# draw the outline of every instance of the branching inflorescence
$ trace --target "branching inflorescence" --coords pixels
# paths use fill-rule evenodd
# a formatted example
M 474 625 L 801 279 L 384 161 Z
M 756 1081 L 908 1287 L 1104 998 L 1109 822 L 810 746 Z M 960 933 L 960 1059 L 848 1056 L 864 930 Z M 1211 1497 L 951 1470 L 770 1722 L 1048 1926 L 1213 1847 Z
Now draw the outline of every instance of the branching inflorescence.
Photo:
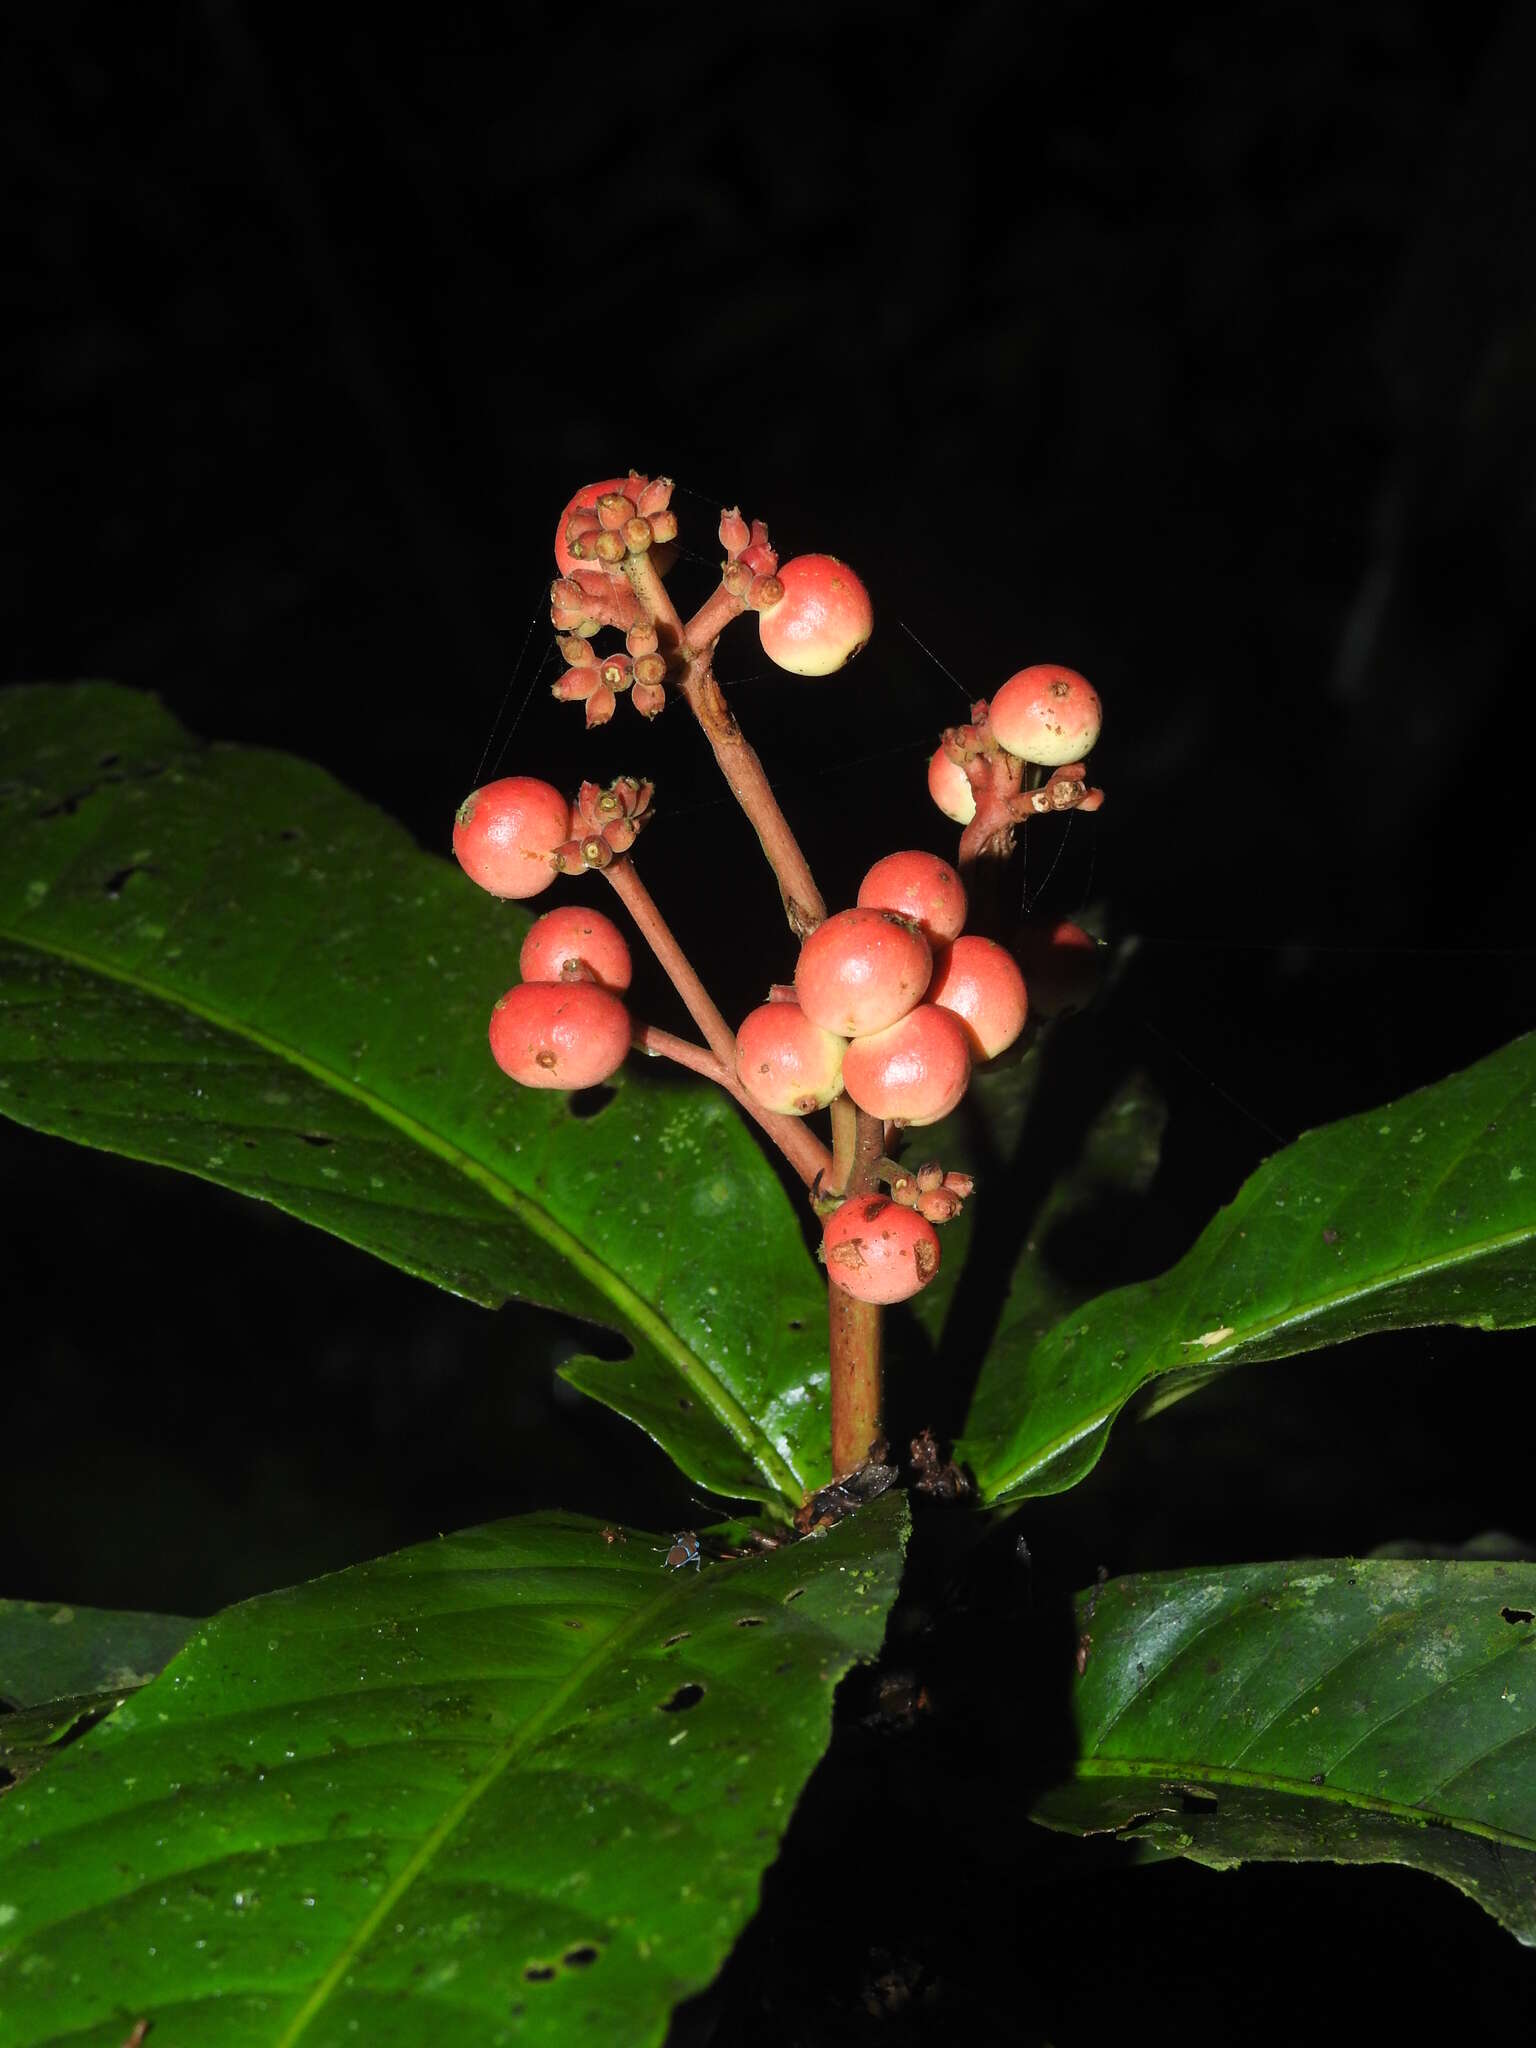
M 973 1191 L 970 1176 L 928 1160 L 909 1170 L 895 1157 L 903 1132 L 940 1121 L 963 1099 L 974 1064 L 997 1058 L 1021 1037 L 1031 1005 L 1019 954 L 1062 1010 L 1080 1001 L 1087 936 L 1068 924 L 1012 948 L 966 930 L 966 873 L 978 859 L 1006 857 L 1021 826 L 1045 812 L 1099 809 L 1104 792 L 1088 784 L 1084 760 L 1100 733 L 1100 699 L 1082 675 L 1052 664 L 1022 668 L 943 737 L 928 766 L 929 789 L 940 811 L 963 827 L 955 865 L 918 849 L 888 853 L 865 874 L 854 906 L 830 914 L 768 780 L 713 676 L 713 649 L 727 625 L 752 610 L 768 659 L 797 677 L 830 676 L 864 648 L 874 611 L 862 581 L 838 558 L 814 553 L 780 563 L 765 526 L 730 507 L 720 516 L 721 582 L 689 620 L 680 617 L 665 584 L 677 531 L 669 481 L 632 474 L 578 490 L 557 524 L 550 612 L 566 667 L 553 695 L 584 706 L 587 727 L 611 721 L 624 694 L 647 721 L 681 695 L 709 740 L 727 782 L 758 834 L 799 948 L 791 983 L 778 983 L 733 1032 L 641 880 L 632 849 L 652 813 L 653 785 L 634 777 L 580 785 L 575 798 L 526 775 L 503 778 L 468 796 L 457 813 L 453 849 L 469 876 L 498 897 L 532 898 L 563 874 L 602 873 L 678 992 L 704 1043 L 687 1041 L 629 1016 L 630 950 L 615 923 L 592 909 L 565 905 L 536 920 L 521 949 L 521 981 L 495 1004 L 490 1049 L 506 1073 L 525 1086 L 574 1090 L 609 1080 L 630 1050 L 671 1059 L 729 1091 L 804 1181 L 819 1219 L 829 1287 L 833 1471 L 843 1475 L 862 1465 L 881 1429 L 880 1307 L 916 1295 L 939 1270 L 941 1229 Z M 830 1113 L 830 1150 L 806 1119 Z

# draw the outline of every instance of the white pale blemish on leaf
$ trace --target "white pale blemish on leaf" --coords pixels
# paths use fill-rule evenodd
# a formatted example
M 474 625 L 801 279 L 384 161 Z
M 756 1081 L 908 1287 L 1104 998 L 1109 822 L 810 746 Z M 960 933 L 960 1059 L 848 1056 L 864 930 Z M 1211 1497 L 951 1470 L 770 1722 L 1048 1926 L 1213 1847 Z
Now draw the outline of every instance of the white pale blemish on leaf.
M 1235 1335 L 1233 1326 L 1222 1326 L 1191 1339 L 1183 1340 L 1185 1347 L 1196 1346 L 1210 1350 Z

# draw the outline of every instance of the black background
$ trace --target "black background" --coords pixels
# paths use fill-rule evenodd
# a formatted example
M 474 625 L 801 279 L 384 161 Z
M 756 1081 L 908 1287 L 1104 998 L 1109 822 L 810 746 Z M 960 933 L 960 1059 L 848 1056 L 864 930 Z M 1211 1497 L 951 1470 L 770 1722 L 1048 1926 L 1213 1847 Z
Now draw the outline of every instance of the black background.
M 1012 901 L 1139 942 L 1111 1005 L 1079 1026 L 1088 1067 L 1149 1071 L 1172 1111 L 1155 1201 L 1120 1262 L 1165 1263 L 1275 1143 L 1472 1061 L 1531 1022 L 1533 854 L 1518 735 L 1530 680 L 1536 495 L 1536 170 L 1527 135 L 1536 35 L 1529 9 L 1418 4 L 1157 9 L 882 6 L 689 21 L 669 11 L 445 9 L 401 25 L 209 4 L 158 14 L 59 6 L 10 14 L 0 84 L 6 158 L 4 607 L 7 679 L 103 675 L 159 691 L 194 731 L 309 754 L 444 850 L 454 804 L 495 766 L 567 780 L 580 716 L 549 701 L 543 604 L 555 515 L 577 484 L 634 466 L 678 478 L 683 593 L 708 589 L 719 505 L 766 517 L 783 551 L 845 553 L 875 595 L 877 638 L 846 676 L 813 686 L 765 672 L 749 621 L 726 638 L 719 666 L 834 902 L 892 844 L 952 845 L 920 779 L 938 730 L 1025 661 L 1069 661 L 1105 696 L 1104 813 L 1033 837 Z M 489 1318 L 251 1204 L 3 1127 L 6 1475 L 0 1510 L 0 1592 L 194 1612 L 472 1520 L 553 1504 L 670 1527 L 699 1517 L 669 1465 L 629 1427 L 564 1395 L 548 1370 L 565 1328 L 527 1309 Z M 912 2038 L 966 2021 L 980 2038 L 1093 2039 L 1161 1999 L 1189 2000 L 1193 2034 L 1315 2025 L 1316 1977 L 1367 1948 L 1433 1942 L 1485 2033 L 1514 2026 L 1527 1961 L 1463 1900 L 1405 1872 L 1085 1873 L 1013 1830 L 998 1862 L 995 1784 L 960 1785 L 941 1742 L 914 1758 L 852 1732 L 817 1781 L 752 1940 L 691 2038 L 748 2039 L 754 2013 L 782 2039 Z M 1044 1589 L 1132 1568 L 1536 1534 L 1527 1475 L 1529 1341 L 1455 1331 L 1407 1335 L 1237 1376 L 1143 1428 L 1125 1423 L 1086 1485 L 1023 1516 Z M 753 844 L 679 712 L 644 730 L 625 705 L 581 766 L 655 773 L 662 793 L 646 870 L 733 1014 L 792 963 Z M 1033 1667 L 993 1619 L 965 1649 L 913 1648 L 937 1699 L 1021 1700 Z M 898 1839 L 904 1888 L 839 1933 L 813 1907 L 819 1886 Z M 879 1945 L 918 1968 L 913 1995 L 878 2021 L 865 2003 Z M 1413 2013 L 1422 1987 L 1393 1978 L 1368 2011 Z M 967 1567 L 992 1593 L 1007 1568 L 1000 1550 Z

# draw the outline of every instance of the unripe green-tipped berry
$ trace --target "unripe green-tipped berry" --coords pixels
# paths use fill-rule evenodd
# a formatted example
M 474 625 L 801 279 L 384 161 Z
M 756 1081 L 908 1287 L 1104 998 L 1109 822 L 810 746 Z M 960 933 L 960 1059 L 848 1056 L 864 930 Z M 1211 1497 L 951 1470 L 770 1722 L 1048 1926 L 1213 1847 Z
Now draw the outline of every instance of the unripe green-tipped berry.
M 459 807 L 453 830 L 453 851 L 468 876 L 491 893 L 502 898 L 523 899 L 536 895 L 551 885 L 557 872 L 549 856 L 571 835 L 571 813 L 568 799 L 550 784 L 526 776 L 500 779 L 472 793 Z
M 830 1104 L 841 1091 L 845 1039 L 811 1023 L 796 1001 L 771 1001 L 750 1012 L 736 1034 L 736 1073 L 746 1091 L 761 1107 L 787 1115 L 807 1115 Z
M 891 912 L 915 922 L 933 946 L 957 937 L 964 926 L 967 905 L 965 888 L 957 871 L 936 855 L 915 851 L 904 851 L 885 856 L 868 871 L 860 886 L 857 898 L 858 906 Z
M 993 736 L 1009 753 L 1034 764 L 1056 767 L 1084 759 L 1100 735 L 1102 713 L 1099 695 L 1083 676 L 1068 668 L 1043 663 L 1021 670 L 1009 678 L 990 700 L 990 725 Z
M 942 744 L 930 759 L 928 770 L 928 787 L 933 800 L 944 815 L 963 826 L 971 823 L 976 813 L 975 791 L 963 768 L 949 757 Z
M 927 939 L 912 924 L 888 913 L 857 908 L 835 914 L 818 927 L 805 942 L 795 969 L 795 987 L 802 1009 L 812 1023 L 846 1038 L 885 1029 L 921 1001 L 931 975 L 932 955 Z
M 618 997 L 593 983 L 524 982 L 508 991 L 495 1006 L 489 1028 L 490 1047 L 499 1067 L 524 1086 L 571 1091 L 597 1085 L 609 1079 L 625 1059 L 632 1031 L 626 1007 Z
M 825 1223 L 823 1253 L 830 1282 L 858 1300 L 885 1305 L 908 1299 L 922 1289 L 934 1276 L 940 1264 L 939 1240 L 933 1225 L 912 1208 L 900 1206 L 883 1196 L 874 1195 L 847 1200 Z
M 861 650 L 873 630 L 873 613 L 869 595 L 859 578 L 843 562 L 829 555 L 805 555 L 782 564 L 776 572 L 784 593 L 777 603 L 767 605 L 757 613 L 763 650 L 777 666 L 800 676 L 824 676 L 835 672 Z
M 948 1011 L 926 1001 L 883 1031 L 853 1039 L 843 1059 L 843 1084 L 851 1100 L 860 1108 L 885 1120 L 920 1126 L 936 1122 L 955 1108 L 965 1093 L 971 1069 L 971 1050 L 965 1026 Z
M 997 1056 L 1019 1037 L 1028 1015 L 1028 997 L 1024 977 L 1010 954 L 998 944 L 978 935 L 964 935 L 938 951 L 927 1000 L 955 1016 L 965 1028 L 974 1057 L 983 1061 Z
M 633 972 L 629 947 L 617 926 L 600 912 L 574 905 L 563 905 L 538 918 L 526 936 L 520 952 L 519 969 L 523 981 L 550 983 L 590 980 L 614 994 L 628 989 Z

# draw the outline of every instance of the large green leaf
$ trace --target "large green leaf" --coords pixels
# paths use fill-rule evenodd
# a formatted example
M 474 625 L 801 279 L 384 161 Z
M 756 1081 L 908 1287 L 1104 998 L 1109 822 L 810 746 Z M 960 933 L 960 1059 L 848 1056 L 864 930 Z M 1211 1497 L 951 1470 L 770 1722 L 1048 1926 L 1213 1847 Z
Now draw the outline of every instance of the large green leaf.
M 1125 1577 L 1081 1597 L 1078 1614 L 1087 1662 L 1073 1694 L 1081 1750 L 1071 1778 L 1043 1796 L 1036 1818 L 1077 1833 L 1123 1833 L 1146 1855 L 1180 1854 L 1219 1868 L 1251 1859 L 1402 1863 L 1436 1874 L 1475 1899 L 1527 1944 L 1536 1937 L 1536 1565 L 1369 1559 L 1270 1564 Z
M 621 1330 L 634 1350 L 621 1362 L 576 1361 L 568 1376 L 641 1423 L 697 1481 L 727 1495 L 789 1503 L 827 1476 L 825 1297 L 788 1200 L 730 1103 L 705 1084 L 654 1080 L 631 1061 L 598 1114 L 578 1117 L 568 1096 L 516 1088 L 492 1064 L 485 1041 L 491 1005 L 513 979 L 527 913 L 476 891 L 447 861 L 422 854 L 400 828 L 314 767 L 281 754 L 196 743 L 152 697 L 96 684 L 0 691 L 0 1110 L 33 1127 L 190 1172 L 269 1201 L 425 1278 L 488 1305 L 524 1298 Z
M 639 2044 L 660 2039 L 671 2006 L 709 1982 L 745 1921 L 803 1784 L 829 1739 L 833 1687 L 852 1662 L 876 1654 L 898 1580 L 907 1524 L 904 1498 L 891 1494 L 827 1533 L 761 1558 L 668 1571 L 646 1535 L 617 1540 L 588 1520 L 541 1515 L 476 1529 L 231 1609 L 199 1629 L 159 1678 L 0 1803 L 0 2033 L 9 2048 L 116 2048 L 139 2017 L 179 2048 L 277 2048 L 365 2041 L 377 2048 L 475 2048 L 505 2041 Z
M 1237 1364 L 1284 1357 L 1381 1330 L 1450 1322 L 1489 1330 L 1528 1326 L 1536 1317 L 1536 1039 L 1530 1034 L 1461 1073 L 1389 1105 L 1306 1134 L 1259 1168 L 1175 1267 L 1153 1281 L 1115 1290 L 1070 1313 L 1032 1348 L 1003 1339 L 985 1362 L 961 1448 L 989 1500 L 1061 1491 L 1080 1480 L 1101 1455 L 1112 1420 L 1132 1394 L 1160 1375 L 1177 1374 L 1192 1382 Z
M 181 1646 L 197 1624 L 183 1617 L 78 1607 L 66 1603 L 0 1600 L 0 1701 L 11 1707 L 28 1707 L 81 1694 L 138 1687 L 154 1676 Z

